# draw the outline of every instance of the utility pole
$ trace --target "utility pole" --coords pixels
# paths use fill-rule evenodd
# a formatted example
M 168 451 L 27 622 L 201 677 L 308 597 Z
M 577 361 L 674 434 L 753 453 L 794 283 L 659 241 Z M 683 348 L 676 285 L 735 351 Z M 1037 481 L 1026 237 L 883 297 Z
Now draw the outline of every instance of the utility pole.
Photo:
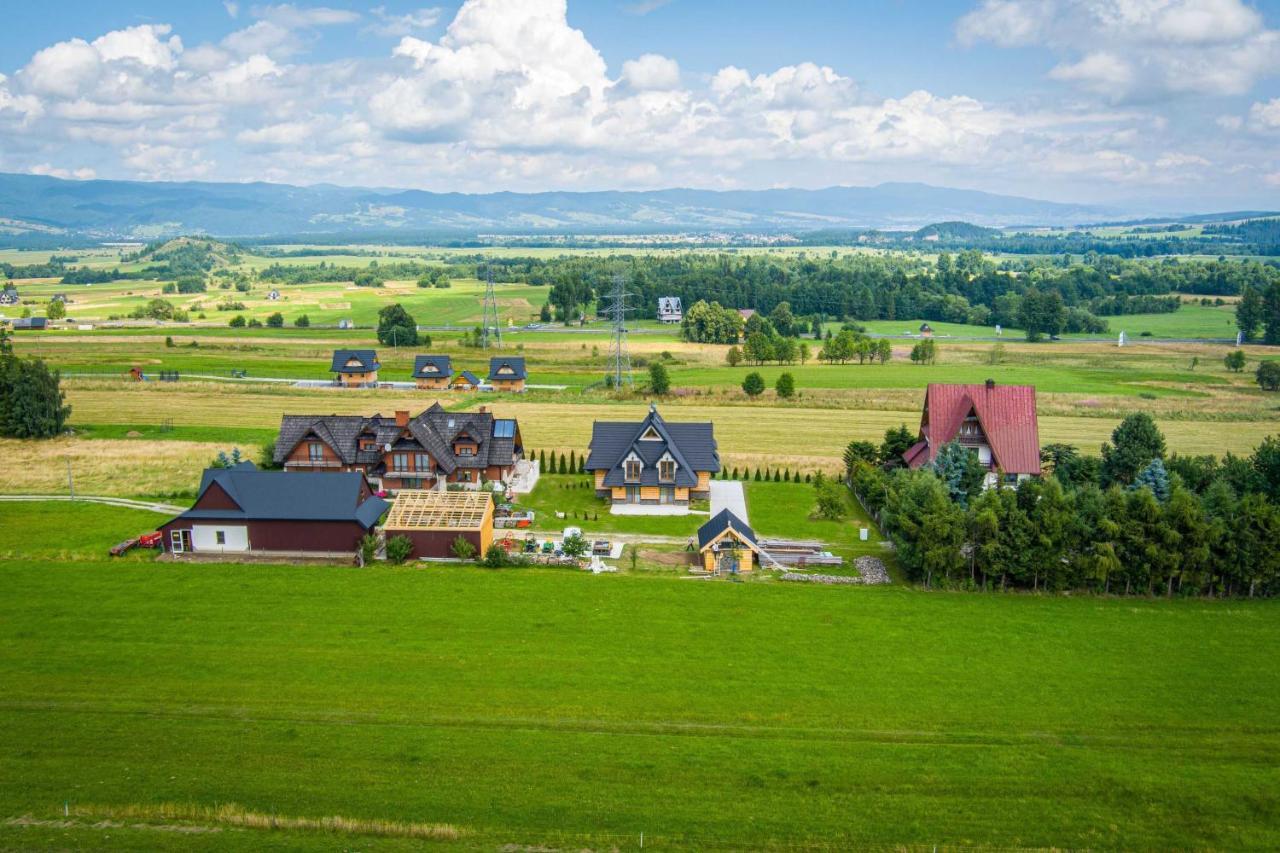
M 482 333 L 482 348 L 487 349 L 493 346 L 501 349 L 501 332 L 491 267 L 486 262 L 486 287 L 483 304 Z
M 626 306 L 626 298 L 629 294 L 625 289 L 625 282 L 621 275 L 615 275 L 610 292 L 606 298 L 608 315 L 612 321 L 612 330 L 610 350 L 609 374 L 614 388 L 634 385 L 627 342 L 626 315 L 628 311 L 635 310 Z

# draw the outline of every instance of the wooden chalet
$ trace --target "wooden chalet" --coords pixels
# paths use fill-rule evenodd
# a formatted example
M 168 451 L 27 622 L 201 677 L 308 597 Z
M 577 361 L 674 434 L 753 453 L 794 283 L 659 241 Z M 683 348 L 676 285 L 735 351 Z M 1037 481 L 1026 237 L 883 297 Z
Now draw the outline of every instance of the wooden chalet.
M 417 355 L 414 362 L 413 377 L 417 388 L 425 390 L 448 390 L 452 373 L 451 358 L 446 355 Z
M 629 507 L 646 507 L 649 514 L 675 514 L 688 512 L 689 500 L 709 497 L 710 479 L 721 467 L 712 423 L 668 423 L 661 418 L 655 406 L 651 406 L 647 416 L 640 422 L 595 422 L 585 469 L 593 474 L 597 494 L 607 499 L 615 512 Z
M 357 472 L 314 472 L 297 475 L 261 470 L 246 461 L 230 468 L 212 468 L 205 470 L 194 506 L 159 528 L 164 549 L 173 554 L 334 553 L 355 553 L 360 539 L 372 529 L 390 505 L 373 494 L 365 477 Z
M 454 375 L 450 381 L 448 386 L 451 390 L 466 391 L 475 391 L 479 389 L 482 383 L 480 379 L 471 371 L 463 370 Z
M 333 354 L 330 371 L 335 374 L 335 382 L 340 385 L 358 387 L 377 385 L 379 365 L 376 350 L 360 350 L 336 350 Z
M 487 380 L 496 391 L 524 392 L 527 378 L 526 364 L 524 357 L 509 357 L 502 356 L 491 358 Z
M 751 571 L 760 564 L 760 548 L 753 530 L 730 510 L 725 509 L 701 526 L 697 532 L 698 548 L 703 570 L 713 574 L 734 574 Z
M 524 449 L 517 420 L 496 418 L 483 407 L 473 413 L 449 412 L 437 403 L 413 418 L 408 411 L 397 411 L 394 416 L 284 415 L 273 459 L 287 471 L 358 471 L 364 473 L 378 489 L 397 491 L 404 489 L 445 489 L 450 483 L 476 488 L 483 482 L 508 482 L 514 474 L 517 462 L 523 459 Z
M 918 441 L 903 456 L 908 467 L 917 468 L 934 462 L 943 446 L 954 440 L 976 452 L 979 460 L 988 470 L 984 486 L 992 487 L 1003 477 L 1004 483 L 1013 484 L 1041 473 L 1040 449 L 1034 386 L 999 385 L 990 379 L 983 384 L 953 384 L 931 383 L 927 387 Z

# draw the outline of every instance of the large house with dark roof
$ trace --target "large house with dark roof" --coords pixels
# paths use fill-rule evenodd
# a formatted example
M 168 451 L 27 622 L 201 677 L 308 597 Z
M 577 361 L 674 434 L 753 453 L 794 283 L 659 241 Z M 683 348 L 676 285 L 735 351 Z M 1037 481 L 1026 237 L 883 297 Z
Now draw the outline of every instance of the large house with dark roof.
M 417 355 L 414 362 L 413 375 L 417 388 L 425 390 L 447 390 L 450 384 L 450 379 L 453 374 L 450 357 L 446 355 Z
M 390 505 L 372 494 L 366 478 L 358 473 L 328 472 L 291 475 L 276 471 L 262 471 L 246 461 L 230 468 L 212 468 L 205 470 L 194 506 L 161 527 L 163 548 L 173 554 L 242 554 L 279 552 L 354 553 L 362 537 L 371 531 Z
M 501 356 L 491 358 L 487 380 L 496 391 L 503 391 L 524 392 L 527 378 L 526 364 L 524 357 L 510 357 Z
M 346 386 L 365 386 L 377 384 L 379 366 L 376 351 L 367 349 L 351 350 L 341 349 L 334 351 L 330 371 L 335 374 L 335 383 Z
M 690 500 L 709 498 L 711 477 L 721 469 L 713 423 L 668 423 L 660 416 L 655 406 L 651 406 L 647 416 L 640 422 L 595 422 L 585 469 L 593 474 L 596 492 L 610 502 L 613 513 L 674 514 L 687 513 Z
M 973 450 L 987 471 L 984 487 L 991 488 L 1003 477 L 1005 483 L 1012 484 L 1041 473 L 1040 451 L 1035 390 L 1033 386 L 1000 385 L 988 379 L 985 384 L 952 384 L 930 383 L 927 387 L 918 441 L 903 456 L 908 467 L 917 468 L 934 462 L 943 446 L 953 441 Z
M 396 411 L 395 416 L 283 415 L 273 460 L 287 471 L 361 471 L 378 487 L 385 490 L 445 488 L 452 483 L 474 488 L 485 482 L 509 482 L 525 452 L 517 420 L 496 418 L 483 407 L 473 413 L 449 412 L 437 403 L 413 418 L 408 411 Z

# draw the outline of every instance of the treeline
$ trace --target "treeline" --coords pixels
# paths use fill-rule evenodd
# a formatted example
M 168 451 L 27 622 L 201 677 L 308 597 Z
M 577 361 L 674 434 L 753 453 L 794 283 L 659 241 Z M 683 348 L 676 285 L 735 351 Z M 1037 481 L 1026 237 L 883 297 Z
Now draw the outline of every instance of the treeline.
M 1126 417 L 1098 458 L 1085 456 L 1069 445 L 1050 445 L 1042 453 L 1045 476 L 983 490 L 985 471 L 972 451 L 955 444 L 940 449 L 936 462 L 915 471 L 899 467 L 902 449 L 911 436 L 904 428 L 890 431 L 882 447 L 855 441 L 846 453 L 846 475 L 853 490 L 895 543 L 900 564 L 911 579 L 930 587 L 973 589 L 1085 590 L 1103 593 L 1182 595 L 1275 595 L 1280 586 L 1280 438 L 1267 437 L 1250 457 L 1166 456 L 1164 439 L 1148 414 Z
M 304 284 L 341 281 L 351 281 L 359 285 L 377 287 L 387 280 L 417 279 L 439 268 L 432 265 L 411 261 L 380 263 L 374 259 L 365 267 L 342 266 L 330 264 L 323 261 L 315 265 L 288 265 L 273 263 L 259 272 L 258 276 L 261 281 L 284 284 Z
M 1267 229 L 1244 229 L 1233 232 L 1228 225 L 1221 230 L 1206 226 L 1204 237 L 1186 236 L 1153 237 L 1141 235 L 1124 235 L 1117 237 L 1102 237 L 1078 231 L 1051 234 L 1003 233 L 992 235 L 940 235 L 939 240 L 923 243 L 911 232 L 828 230 L 809 232 L 802 236 L 801 244 L 811 246 L 843 246 L 872 245 L 882 248 L 905 250 L 958 250 L 971 249 L 1017 255 L 1096 254 L 1125 259 L 1152 258 L 1173 255 L 1280 255 L 1280 243 Z M 1179 229 L 1160 227 L 1159 231 Z M 1271 223 L 1277 220 L 1258 220 Z

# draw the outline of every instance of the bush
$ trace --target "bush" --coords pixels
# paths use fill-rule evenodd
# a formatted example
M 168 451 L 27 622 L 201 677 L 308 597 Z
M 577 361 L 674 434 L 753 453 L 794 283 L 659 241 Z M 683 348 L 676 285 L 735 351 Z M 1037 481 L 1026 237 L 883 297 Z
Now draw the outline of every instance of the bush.
M 413 544 L 411 539 L 407 536 L 402 534 L 389 538 L 386 544 L 386 554 L 389 561 L 396 564 L 402 564 L 413 554 Z
M 284 316 L 279 312 L 275 312 L 268 317 L 266 321 L 266 326 L 273 328 L 282 328 L 284 325 Z
M 775 385 L 775 390 L 779 398 L 788 399 L 794 397 L 795 393 L 795 382 L 791 373 L 787 372 L 780 375 Z
M 752 371 L 744 379 L 741 387 L 746 394 L 751 397 L 759 396 L 765 389 L 765 383 L 762 376 L 757 372 Z
M 562 541 L 562 549 L 565 554 L 576 559 L 584 555 L 588 548 L 588 542 L 580 535 L 576 534 L 566 538 Z
M 510 557 L 506 550 L 497 543 L 492 543 L 486 551 L 483 561 L 483 565 L 489 568 L 502 568 L 510 564 Z
M 246 318 L 242 315 L 235 315 L 229 322 L 229 326 L 233 328 L 242 328 L 246 326 Z
M 362 537 L 359 542 L 359 548 L 362 559 L 365 564 L 370 563 L 375 557 L 378 545 L 378 538 L 375 534 L 369 533 Z
M 742 354 L 740 349 L 736 345 L 730 347 L 726 354 L 726 363 L 731 367 L 735 367 L 742 362 Z
M 1261 362 L 1256 371 L 1256 379 L 1257 383 L 1263 390 L 1270 391 L 1275 391 L 1280 390 L 1280 362 L 1273 361 Z
M 308 315 L 304 314 L 296 318 L 294 322 L 295 327 L 302 328 L 308 328 L 310 324 Z
M 471 560 L 476 556 L 477 550 L 476 546 L 469 540 L 460 534 L 455 539 L 450 546 L 450 550 L 454 557 L 463 560 Z
M 659 362 L 655 362 L 649 366 L 650 389 L 654 395 L 661 396 L 666 396 L 670 390 L 670 381 L 668 372 L 665 366 Z

